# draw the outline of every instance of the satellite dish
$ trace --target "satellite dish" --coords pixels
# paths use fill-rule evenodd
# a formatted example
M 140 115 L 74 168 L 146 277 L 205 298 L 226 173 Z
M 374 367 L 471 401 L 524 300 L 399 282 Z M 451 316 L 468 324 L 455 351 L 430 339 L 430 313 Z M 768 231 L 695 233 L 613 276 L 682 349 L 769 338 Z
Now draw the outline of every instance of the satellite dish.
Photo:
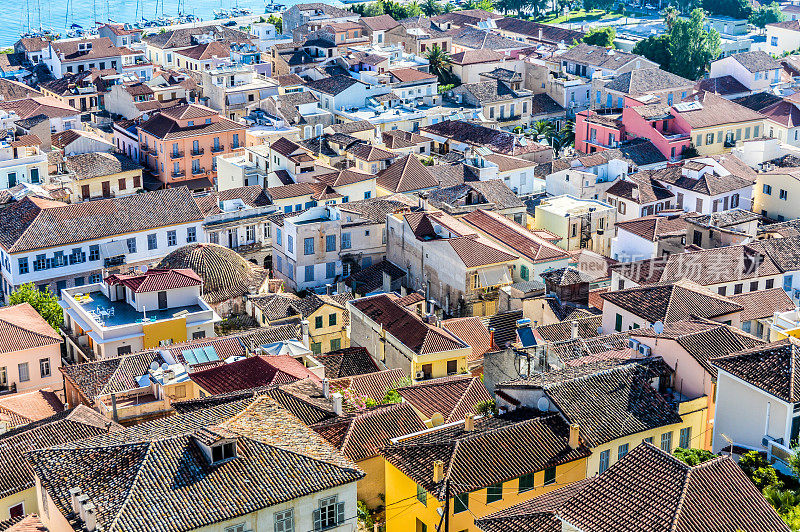
M 543 396 L 538 399 L 537 403 L 537 407 L 540 411 L 545 412 L 549 411 L 550 402 L 548 398 Z
M 154 371 L 158 369 L 159 368 L 159 364 L 155 361 L 153 361 L 150 365 L 150 370 Z
M 142 273 L 146 273 L 148 270 L 148 269 L 147 265 L 142 265 L 141 268 Z
M 434 427 L 441 426 L 444 422 L 444 416 L 440 413 L 435 411 L 431 417 L 431 423 L 432 427 Z
M 597 333 L 598 335 L 602 335 L 603 334 L 603 330 L 602 326 L 599 326 L 597 329 Z
M 663 333 L 664 327 L 664 323 L 660 321 L 658 321 L 654 323 L 652 327 L 655 333 L 659 335 Z
M 167 364 L 166 362 L 162 364 L 161 367 L 162 370 L 167 370 L 169 368 L 169 364 Z

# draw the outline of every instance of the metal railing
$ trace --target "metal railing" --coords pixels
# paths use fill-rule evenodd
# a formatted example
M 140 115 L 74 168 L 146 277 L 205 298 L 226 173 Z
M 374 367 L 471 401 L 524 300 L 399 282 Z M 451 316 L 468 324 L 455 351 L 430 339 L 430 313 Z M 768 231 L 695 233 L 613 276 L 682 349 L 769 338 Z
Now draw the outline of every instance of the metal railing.
M 183 158 L 185 154 L 185 152 L 181 151 L 171 151 L 170 154 L 170 158 L 172 159 Z
M 202 155 L 204 152 L 204 148 L 200 147 L 200 148 L 191 150 L 191 155 L 196 156 Z

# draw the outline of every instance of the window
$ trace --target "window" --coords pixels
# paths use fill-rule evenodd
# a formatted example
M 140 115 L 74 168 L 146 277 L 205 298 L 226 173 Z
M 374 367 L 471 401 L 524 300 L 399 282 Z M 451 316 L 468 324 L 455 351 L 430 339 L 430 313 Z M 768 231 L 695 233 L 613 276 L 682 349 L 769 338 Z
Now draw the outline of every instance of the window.
M 461 513 L 468 510 L 469 500 L 469 493 L 462 493 L 458 494 L 454 497 L 454 508 L 453 510 L 454 514 Z
M 521 265 L 520 268 L 520 276 L 524 281 L 528 281 L 529 279 L 529 271 L 527 266 L 525 265 Z
M 191 227 L 187 228 L 187 237 L 186 239 L 187 243 L 191 243 L 196 242 L 197 238 L 196 229 L 196 227 Z
M 314 254 L 314 239 L 315 238 L 311 237 L 309 238 L 305 238 L 304 241 L 304 254 L 306 255 L 310 255 Z
M 283 510 L 274 514 L 274 532 L 294 532 L 294 522 L 293 509 Z
M 238 523 L 240 524 L 233 525 L 225 528 L 225 532 L 245 532 L 245 528 L 246 524 L 244 523 Z
M 225 460 L 235 457 L 236 453 L 235 442 L 228 442 L 220 445 L 216 445 L 211 448 L 212 454 L 212 463 L 216 463 Z
M 642 441 L 646 443 L 652 444 L 653 442 L 653 437 L 647 437 L 642 440 Z
M 774 279 L 767 279 L 765 283 L 765 289 L 770 289 L 774 287 Z
M 310 350 L 315 354 L 321 354 L 321 343 L 317 342 L 311 342 L 310 345 Z
M 725 296 L 727 291 L 727 287 L 723 286 L 719 287 L 718 288 L 718 294 L 724 296 Z
M 706 145 L 715 143 L 714 142 L 714 133 L 710 133 L 706 134 L 706 139 L 705 141 Z
M 90 245 L 89 248 L 89 261 L 96 261 L 100 259 L 100 254 L 99 245 Z
M 427 525 L 418 518 L 416 518 L 415 532 L 427 532 Z
M 341 349 L 341 339 L 339 338 L 335 338 L 330 340 L 330 351 L 337 351 Z
M 19 260 L 18 258 L 19 268 L 19 274 L 25 274 L 29 273 L 29 267 L 28 258 L 20 258 Z
M 758 290 L 758 281 L 754 281 L 750 283 L 750 291 L 754 291 Z
M 779 196 L 780 199 L 783 200 L 787 200 L 788 196 L 788 192 L 784 189 L 780 189 Z
M 778 46 L 778 40 L 777 36 L 772 36 L 770 41 L 771 45 L 771 46 L 776 47 Z
M 13 506 L 9 507 L 9 517 L 13 519 L 14 518 L 19 518 L 25 515 L 24 503 L 21 502 Z
M 314 281 L 314 266 L 312 265 L 309 265 L 305 266 L 305 281 Z
M 672 432 L 671 431 L 661 434 L 661 441 L 660 446 L 662 450 L 668 453 L 672 453 Z
M 342 233 L 341 238 L 341 244 L 340 248 L 343 249 L 350 249 L 351 247 L 351 234 L 349 233 Z
M 599 460 L 599 473 L 602 473 L 607 470 L 609 466 L 610 456 L 610 450 L 605 450 L 600 453 Z
M 486 500 L 487 504 L 502 500 L 502 482 L 489 486 L 487 489 L 487 495 Z
M 686 449 L 690 448 L 691 438 L 691 427 L 685 427 L 680 430 L 679 439 L 679 447 Z
M 336 263 L 334 262 L 329 262 L 327 263 L 326 264 L 326 277 L 327 279 L 331 279 L 336 276 L 335 275 L 335 269 Z
M 19 382 L 26 382 L 30 380 L 29 369 L 27 361 L 24 363 L 18 363 Z
M 129 255 L 130 254 L 136 253 L 137 248 L 136 247 L 136 239 L 135 237 L 131 237 L 126 240 L 126 242 Z
M 157 248 L 157 234 L 153 233 L 147 235 L 148 246 L 148 250 L 153 250 Z
M 315 329 L 319 329 L 323 327 L 323 316 L 316 316 L 315 319 Z
M 545 469 L 544 474 L 544 485 L 546 486 L 555 483 L 556 479 L 556 466 L 552 466 Z
M 790 291 L 792 287 L 793 281 L 793 275 L 789 274 L 791 275 L 785 275 L 783 279 L 783 287 L 784 291 Z
M 418 501 L 422 503 L 424 505 L 426 505 L 427 501 L 427 493 L 425 489 L 420 485 L 419 484 L 416 486 L 417 490 L 417 497 Z
M 337 323 L 337 314 L 335 313 L 330 313 L 328 317 L 328 325 L 331 326 L 335 326 Z
M 534 489 L 535 485 L 535 473 L 529 473 L 519 477 L 519 491 L 520 493 Z
M 449 360 L 445 363 L 447 364 L 446 369 L 447 367 L 447 374 L 450 375 L 456 374 L 458 371 L 457 364 L 457 360 Z
M 276 244 L 282 246 L 282 231 L 280 227 L 276 228 Z
M 177 244 L 177 239 L 176 230 L 171 230 L 167 232 L 167 245 L 170 246 L 176 246 Z
M 50 358 L 43 358 L 39 360 L 40 366 L 40 376 L 43 378 L 51 376 Z
M 620 332 L 622 331 L 622 315 L 618 313 L 617 313 L 615 317 L 615 331 Z
M 294 239 L 293 235 L 287 235 L 287 250 L 290 254 L 294 252 Z
M 335 235 L 326 235 L 326 252 L 329 252 L 336 251 L 336 240 Z
M 623 444 L 618 447 L 618 455 L 617 460 L 621 459 L 628 453 L 629 449 L 629 444 L 625 443 L 627 444 Z

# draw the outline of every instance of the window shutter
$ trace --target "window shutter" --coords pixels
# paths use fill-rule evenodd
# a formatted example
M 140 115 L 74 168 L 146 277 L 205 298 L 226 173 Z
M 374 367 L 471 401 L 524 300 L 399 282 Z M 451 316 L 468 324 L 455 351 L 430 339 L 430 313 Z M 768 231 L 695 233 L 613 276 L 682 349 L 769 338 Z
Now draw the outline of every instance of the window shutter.
M 313 511 L 314 529 L 315 531 L 323 529 L 322 528 L 322 517 L 321 510 L 317 509 Z
M 343 523 L 345 519 L 344 515 L 345 513 L 345 502 L 336 502 L 336 521 L 337 525 Z

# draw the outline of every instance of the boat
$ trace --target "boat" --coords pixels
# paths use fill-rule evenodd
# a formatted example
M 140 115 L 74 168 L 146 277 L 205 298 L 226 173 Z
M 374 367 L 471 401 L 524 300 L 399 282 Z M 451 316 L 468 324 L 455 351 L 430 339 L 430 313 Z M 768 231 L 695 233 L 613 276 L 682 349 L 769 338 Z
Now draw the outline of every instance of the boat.
M 250 15 L 252 14 L 252 10 L 247 8 L 236 6 L 238 7 L 235 7 L 231 8 L 230 13 L 231 17 L 237 17 Z
M 273 0 L 270 0 L 265 3 L 265 13 L 270 13 L 281 12 L 285 10 L 285 5 L 278 3 Z
M 219 19 L 230 18 L 231 16 L 230 12 L 228 10 L 224 9 L 220 9 L 218 10 L 214 10 L 213 13 L 215 19 Z

